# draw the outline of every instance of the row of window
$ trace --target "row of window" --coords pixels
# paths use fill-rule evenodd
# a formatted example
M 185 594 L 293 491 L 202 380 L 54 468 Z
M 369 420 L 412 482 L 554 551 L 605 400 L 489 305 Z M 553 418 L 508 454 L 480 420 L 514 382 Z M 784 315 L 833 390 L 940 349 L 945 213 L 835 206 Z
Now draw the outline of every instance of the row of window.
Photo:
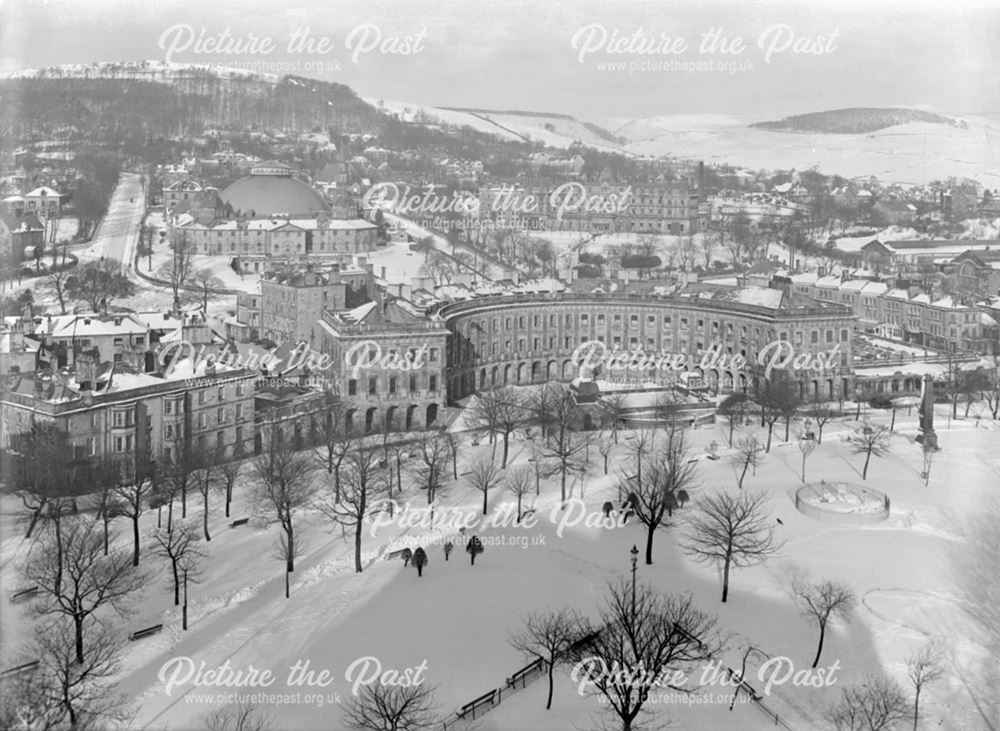
M 367 394 L 371 396 L 378 395 L 379 391 L 379 377 L 375 376 L 370 376 L 367 381 Z M 387 378 L 388 394 L 394 394 L 399 393 L 399 380 L 396 376 Z M 415 394 L 419 392 L 418 383 L 419 380 L 417 375 L 410 375 L 408 381 L 408 393 Z M 348 396 L 354 396 L 358 395 L 358 379 L 348 379 Z M 428 379 L 428 391 L 433 393 L 438 390 L 438 381 L 436 375 L 430 375 Z

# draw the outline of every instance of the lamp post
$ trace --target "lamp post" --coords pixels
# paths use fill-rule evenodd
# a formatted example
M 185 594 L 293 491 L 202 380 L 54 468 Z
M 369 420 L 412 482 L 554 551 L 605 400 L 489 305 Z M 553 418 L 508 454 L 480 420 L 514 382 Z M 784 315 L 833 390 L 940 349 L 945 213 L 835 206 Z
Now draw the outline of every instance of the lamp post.
M 634 544 L 630 552 L 631 560 L 632 582 L 631 605 L 633 622 L 635 618 L 636 592 L 636 577 L 637 563 L 639 552 L 637 546 Z
M 804 484 L 806 480 L 805 476 L 806 460 L 807 458 L 817 446 L 815 439 L 813 437 L 812 433 L 807 431 L 802 436 L 799 441 L 799 448 L 802 454 L 802 473 L 801 478 Z

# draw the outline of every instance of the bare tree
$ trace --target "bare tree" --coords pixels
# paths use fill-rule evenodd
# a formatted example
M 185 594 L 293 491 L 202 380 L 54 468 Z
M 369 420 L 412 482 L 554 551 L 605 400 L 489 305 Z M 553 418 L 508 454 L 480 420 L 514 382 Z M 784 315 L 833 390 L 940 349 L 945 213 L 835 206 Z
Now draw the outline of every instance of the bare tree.
M 207 543 L 211 541 L 208 522 L 209 514 L 209 496 L 218 482 L 219 472 L 217 464 L 222 456 L 216 450 L 205 452 L 199 461 L 201 466 L 194 474 L 194 486 L 203 498 L 203 511 L 202 522 L 204 539 Z
M 811 404 L 806 412 L 809 417 L 813 419 L 816 423 L 818 431 L 817 436 L 817 442 L 821 444 L 825 425 L 835 418 L 836 414 L 833 410 L 823 402 L 817 400 Z
M 871 457 L 874 456 L 880 458 L 886 456 L 890 451 L 889 432 L 885 426 L 866 424 L 858 430 L 852 440 L 854 454 L 865 454 L 865 460 L 863 468 L 862 478 L 866 479 Z
M 171 531 L 157 530 L 153 535 L 154 546 L 153 551 L 154 555 L 163 558 L 169 563 L 174 587 L 174 606 L 180 605 L 181 576 L 181 566 L 187 555 L 201 554 L 201 550 L 198 544 L 198 537 L 194 528 L 189 523 L 181 523 Z
M 792 390 L 792 386 L 788 378 L 782 374 L 765 381 L 756 399 L 761 408 L 762 424 L 768 427 L 768 435 L 765 452 L 769 453 L 771 446 L 774 426 L 780 418 L 786 417 L 786 424 L 797 407 L 799 402 Z M 788 435 L 786 427 L 786 441 Z
M 339 470 L 348 451 L 347 445 L 350 440 L 345 428 L 345 406 L 338 395 L 329 391 L 324 394 L 323 405 L 325 416 L 319 423 L 319 430 L 320 450 L 317 455 L 319 464 L 334 480 L 335 491 L 339 500 Z
M 65 615 L 74 625 L 76 658 L 79 663 L 85 663 L 84 642 L 84 627 L 87 620 L 103 607 L 107 607 L 122 615 L 128 614 L 128 599 L 143 588 L 147 578 L 132 562 L 128 552 L 113 548 L 106 557 L 103 553 L 103 538 L 95 529 L 97 524 L 87 519 L 77 517 L 68 520 L 62 531 L 62 551 L 57 553 L 52 544 L 52 538 L 47 536 L 34 545 L 23 570 L 25 577 L 40 588 L 41 600 L 36 608 L 41 615 Z
M 636 470 L 636 474 L 637 484 L 641 486 L 642 482 L 642 474 L 643 464 L 647 455 L 653 450 L 655 443 L 655 432 L 644 428 L 636 431 L 626 436 L 625 440 L 628 452 L 631 456 Z
M 680 504 L 679 493 L 690 489 L 694 485 L 695 465 L 689 461 L 689 454 L 683 430 L 672 427 L 667 434 L 666 442 L 647 463 L 645 478 L 639 483 L 638 479 L 629 491 L 629 504 L 631 509 L 646 528 L 647 536 L 645 551 L 645 564 L 652 565 L 653 538 L 658 529 L 667 525 L 666 521 Z
M 205 715 L 202 728 L 206 731 L 272 731 L 276 728 L 273 718 L 261 711 L 259 707 L 248 701 L 242 701 L 234 704 L 218 708 Z
M 343 706 L 343 722 L 346 727 L 358 731 L 417 731 L 438 727 L 440 723 L 436 716 L 433 698 L 434 688 L 423 684 L 406 686 L 388 685 L 377 682 L 362 687 L 357 695 L 352 695 Z
M 554 684 L 554 672 L 556 665 L 570 659 L 567 655 L 571 646 L 588 632 L 585 621 L 579 614 L 572 610 L 564 609 L 557 611 L 533 612 L 524 617 L 522 629 L 512 635 L 509 642 L 512 647 L 530 658 L 534 658 L 544 663 L 547 671 L 548 687 L 546 710 L 551 709 Z
M 173 294 L 174 307 L 179 307 L 181 301 L 180 292 L 189 284 L 193 269 L 193 262 L 194 248 L 189 242 L 185 233 L 177 238 L 170 244 L 173 252 L 171 260 L 161 265 L 156 272 L 157 277 L 167 281 Z
M 729 423 L 728 436 L 728 444 L 732 448 L 734 429 L 737 421 L 742 422 L 746 409 L 748 400 L 745 394 L 741 393 L 733 393 L 724 398 L 717 409 L 717 413 L 727 417 Z
M 907 672 L 908 678 L 915 690 L 915 694 L 913 710 L 913 727 L 914 731 L 918 730 L 920 696 L 924 687 L 945 677 L 945 673 L 941 663 L 941 654 L 939 649 L 930 643 L 911 655 L 907 661 Z
M 483 499 L 483 513 L 485 516 L 488 512 L 488 494 L 490 490 L 498 485 L 502 480 L 500 470 L 496 464 L 492 459 L 485 458 L 474 463 L 467 477 L 469 483 L 473 488 L 482 493 Z
M 602 433 L 598 441 L 598 450 L 603 462 L 603 470 L 605 475 L 608 475 L 608 465 L 609 457 L 615 445 L 612 439 L 608 438 Z
M 509 385 L 493 390 L 478 393 L 466 412 L 471 425 L 486 432 L 494 445 L 497 438 L 503 438 L 503 451 L 500 468 L 506 469 L 509 452 L 509 438 L 516 430 L 524 427 L 528 419 L 528 411 L 518 391 Z
M 209 301 L 218 295 L 218 291 L 224 289 L 225 285 L 218 277 L 216 277 L 210 268 L 201 268 L 193 272 L 189 279 L 189 285 L 192 289 L 203 312 L 207 313 L 207 306 Z
M 35 423 L 26 431 L 11 435 L 8 449 L 3 453 L 4 479 L 6 490 L 19 498 L 27 514 L 28 522 L 25 537 L 30 539 L 38 522 L 45 519 L 46 513 L 57 519 L 66 512 L 63 503 L 69 502 L 75 489 L 74 470 L 69 458 L 72 454 L 72 447 L 68 433 L 50 424 Z
M 138 567 L 140 558 L 140 519 L 148 505 L 149 499 L 156 489 L 157 467 L 147 452 L 140 452 L 132 459 L 115 460 L 110 466 L 111 473 L 115 478 L 114 492 L 117 499 L 117 510 L 131 521 L 133 545 L 133 565 Z
M 907 716 L 908 704 L 902 689 L 897 683 L 881 677 L 874 677 L 867 680 L 863 685 L 843 688 L 841 701 L 828 711 L 827 718 L 838 731 L 886 731 Z
M 418 487 L 426 492 L 428 505 L 433 505 L 435 498 L 444 490 L 445 472 L 450 452 L 449 442 L 436 433 L 428 432 L 421 436 L 416 445 L 417 459 L 411 471 Z
M 38 626 L 30 647 L 31 655 L 40 662 L 37 670 L 27 677 L 33 689 L 31 700 L 38 705 L 26 711 L 37 719 L 34 725 L 11 725 L 4 728 L 72 729 L 95 730 L 117 724 L 126 724 L 132 719 L 125 698 L 114 693 L 114 682 L 121 670 L 122 637 L 108 624 L 91 617 L 85 622 L 90 648 L 84 660 L 79 660 L 74 649 L 74 625 L 63 616 Z
M 319 502 L 318 506 L 321 511 L 337 524 L 354 530 L 355 572 L 362 573 L 361 551 L 364 519 L 373 511 L 384 508 L 380 501 L 386 490 L 386 476 L 375 451 L 357 449 L 348 456 L 343 471 L 340 499 L 327 499 Z
M 303 554 L 303 545 L 302 530 L 293 533 L 281 532 L 275 538 L 268 552 L 269 557 L 283 562 L 285 568 L 284 575 L 285 599 L 290 598 L 290 581 L 291 571 L 290 567 L 294 566 L 294 560 Z
M 682 549 L 698 561 L 723 565 L 722 603 L 728 599 L 730 569 L 734 566 L 738 568 L 762 563 L 781 548 L 782 543 L 774 540 L 774 527 L 766 508 L 768 497 L 764 492 L 753 493 L 741 491 L 735 494 L 722 492 L 706 497 L 698 503 L 696 512 L 690 519 Z
M 530 493 L 532 486 L 532 476 L 530 471 L 525 468 L 517 468 L 508 472 L 504 480 L 506 491 L 515 497 L 517 501 L 517 523 L 519 524 L 523 516 L 522 506 L 524 497 Z
M 803 613 L 808 617 L 816 620 L 820 632 L 816 654 L 812 664 L 813 669 L 817 666 L 820 658 L 829 621 L 833 618 L 839 618 L 846 622 L 856 606 L 857 599 L 850 587 L 838 581 L 824 580 L 814 585 L 797 579 L 792 586 L 792 591 Z
M 296 451 L 293 440 L 284 437 L 274 424 L 264 428 L 264 452 L 253 459 L 252 465 L 257 484 L 252 498 L 259 511 L 273 513 L 286 536 L 286 543 L 290 548 L 296 545 L 294 535 L 294 513 L 309 504 L 313 495 L 312 477 L 314 465 L 307 454 Z M 294 572 L 294 551 L 289 551 L 286 566 L 289 573 Z
M 657 689 L 656 682 L 676 670 L 694 672 L 690 669 L 709 659 L 721 647 L 716 635 L 716 621 L 694 607 L 690 595 L 659 593 L 647 585 L 641 585 L 633 592 L 626 582 L 620 581 L 610 587 L 606 605 L 601 611 L 598 625 L 601 629 L 589 642 L 574 651 L 574 678 L 579 678 L 581 690 L 605 699 L 608 710 L 620 720 L 623 731 L 631 731 L 651 693 Z
M 216 487 L 223 492 L 225 500 L 225 517 L 229 519 L 234 486 L 237 482 L 243 470 L 244 464 L 240 459 L 223 460 L 217 467 L 218 477 Z
M 602 396 L 601 400 L 601 404 L 604 408 L 606 426 L 611 431 L 614 443 L 618 444 L 618 434 L 624 420 L 626 404 L 626 397 L 624 393 L 619 391 L 610 393 L 606 396 Z
M 47 276 L 42 281 L 42 290 L 53 298 L 58 302 L 61 314 L 66 315 L 66 304 L 69 298 L 66 285 L 70 275 L 70 269 L 62 268 L 64 269 L 55 269 Z
M 456 435 L 449 431 L 442 429 L 440 433 L 447 444 L 448 454 L 452 464 L 452 479 L 457 480 L 459 476 L 457 468 L 457 460 L 459 449 L 459 440 Z
M 737 442 L 736 447 L 736 451 L 733 457 L 733 461 L 735 465 L 740 472 L 738 480 L 738 488 L 742 489 L 743 483 L 747 472 L 752 466 L 754 473 L 763 458 L 764 448 L 755 437 L 751 435 Z

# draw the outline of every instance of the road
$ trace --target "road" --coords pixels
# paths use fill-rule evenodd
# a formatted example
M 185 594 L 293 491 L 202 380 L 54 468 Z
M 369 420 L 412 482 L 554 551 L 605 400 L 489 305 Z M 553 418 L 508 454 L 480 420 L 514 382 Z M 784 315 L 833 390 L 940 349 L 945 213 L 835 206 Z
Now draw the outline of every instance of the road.
M 145 198 L 139 174 L 123 172 L 110 198 L 107 212 L 94 236 L 94 243 L 99 245 L 103 258 L 121 261 L 123 274 L 128 272 L 134 259 L 141 224 L 143 219 Z

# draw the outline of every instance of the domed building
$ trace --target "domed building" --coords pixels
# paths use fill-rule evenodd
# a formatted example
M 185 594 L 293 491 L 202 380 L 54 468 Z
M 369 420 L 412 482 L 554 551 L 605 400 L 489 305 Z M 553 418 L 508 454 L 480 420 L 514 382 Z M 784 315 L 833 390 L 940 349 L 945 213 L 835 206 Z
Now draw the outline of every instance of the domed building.
M 330 208 L 320 193 L 306 183 L 294 177 L 292 169 L 280 163 L 266 162 L 253 167 L 249 176 L 236 181 L 221 191 L 220 196 L 224 204 L 228 205 L 235 216 L 260 219 L 280 215 L 294 217 L 314 217 L 320 214 L 330 214 Z

